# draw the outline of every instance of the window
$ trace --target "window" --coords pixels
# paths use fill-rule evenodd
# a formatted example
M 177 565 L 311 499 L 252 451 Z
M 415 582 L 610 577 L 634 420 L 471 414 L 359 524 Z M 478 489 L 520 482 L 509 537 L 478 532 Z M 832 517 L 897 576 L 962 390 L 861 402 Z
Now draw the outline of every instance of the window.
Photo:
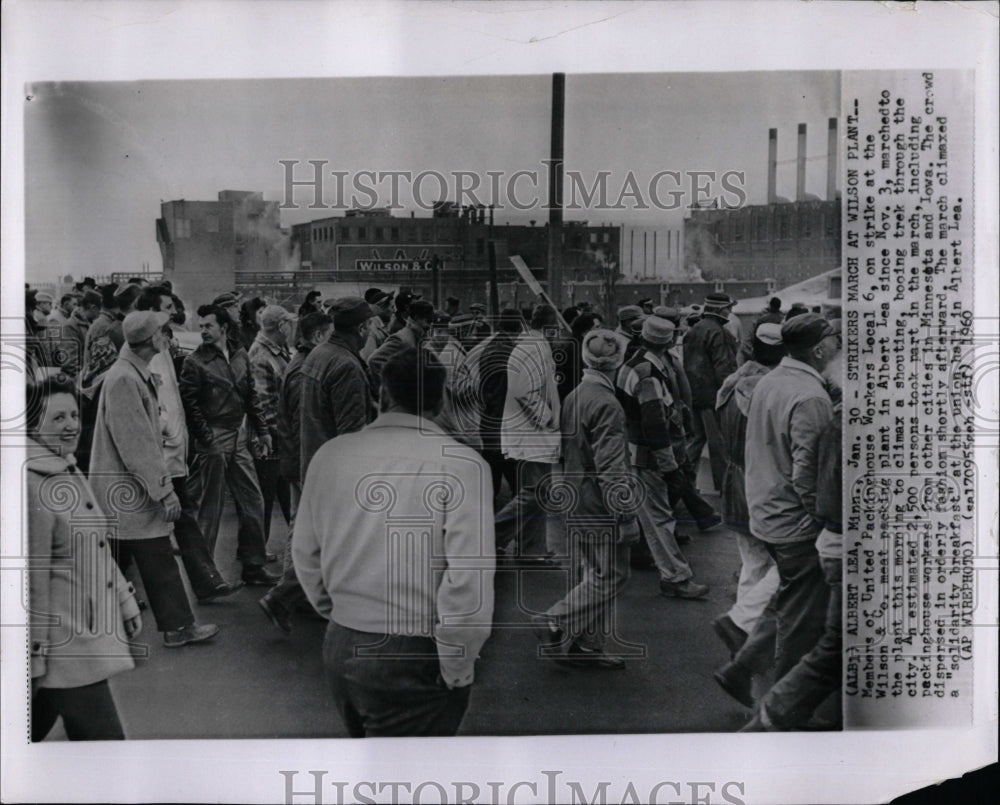
M 383 239 L 383 227 L 374 227 L 374 240 L 377 242 L 381 242 Z
M 596 233 L 592 232 L 591 234 L 590 232 L 590 243 L 593 245 L 597 243 L 598 241 L 598 233 Z
M 762 214 L 757 216 L 755 223 L 755 240 L 759 242 L 763 242 L 768 240 L 768 219 L 766 215 Z
M 428 243 L 432 242 L 433 236 L 433 231 L 432 227 L 421 227 L 421 242 Z
M 216 233 L 219 232 L 219 215 L 210 214 L 205 217 L 205 228 L 206 232 Z
M 740 218 L 737 217 L 732 220 L 732 238 L 733 242 L 742 242 L 744 239 L 744 221 Z
M 477 256 L 482 256 L 485 252 L 485 238 L 476 238 L 476 252 Z
M 367 234 L 366 227 L 360 225 L 357 229 L 357 238 L 360 242 L 367 238 Z
M 408 226 L 405 231 L 406 240 L 409 242 L 413 242 L 416 240 L 416 236 L 414 227 Z
M 602 239 L 603 243 L 607 244 L 610 243 L 610 233 L 606 232 L 603 235 Z
M 812 218 L 811 211 L 805 210 L 801 210 L 799 217 L 799 236 L 802 238 L 810 238 L 812 234 Z
M 399 227 L 390 227 L 390 238 L 393 242 L 397 242 L 400 237 L 400 231 Z
M 345 242 L 350 241 L 350 227 L 344 226 L 340 228 L 340 240 Z
M 175 226 L 175 236 L 177 239 L 186 238 L 190 238 L 191 234 L 190 220 L 182 218 L 175 218 L 174 222 Z
M 782 209 L 779 214 L 778 239 L 781 240 L 788 240 L 791 236 L 791 214 L 789 209 Z
M 316 229 L 312 229 L 311 234 L 313 242 L 319 242 L 320 231 L 317 227 Z

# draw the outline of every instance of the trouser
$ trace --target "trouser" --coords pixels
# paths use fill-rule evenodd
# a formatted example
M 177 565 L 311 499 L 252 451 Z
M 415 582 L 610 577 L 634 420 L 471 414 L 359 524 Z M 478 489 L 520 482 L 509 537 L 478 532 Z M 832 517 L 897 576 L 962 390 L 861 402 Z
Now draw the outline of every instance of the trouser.
M 173 523 L 174 537 L 178 546 L 183 564 L 196 598 L 208 595 L 225 580 L 217 568 L 196 519 L 197 511 L 188 494 L 185 477 L 174 477 L 171 483 L 181 505 L 181 516 Z
M 245 429 L 233 430 L 213 427 L 214 449 L 211 453 L 195 453 L 192 458 L 191 471 L 188 477 L 188 490 L 192 500 L 197 501 L 199 506 L 198 523 L 206 540 L 210 554 L 214 557 L 226 485 L 232 495 L 239 521 L 237 557 L 245 567 L 262 566 L 266 563 L 263 517 L 264 503 L 250 454 L 247 445 Z
M 292 544 L 295 518 L 301 498 L 301 483 L 297 481 L 290 481 L 290 510 L 289 535 L 286 544 L 283 562 L 283 571 L 281 581 L 265 595 L 269 602 L 277 604 L 289 612 L 300 604 L 308 600 L 297 577 L 292 559 Z
M 53 688 L 41 687 L 34 693 L 31 703 L 31 742 L 41 742 L 51 730 L 57 720 L 61 715 L 67 736 L 71 741 L 90 740 L 123 740 L 125 736 L 107 680 L 103 680 L 89 685 L 70 688 Z
M 717 492 L 721 493 L 725 469 L 725 447 L 717 414 L 714 408 L 693 409 L 693 430 L 688 447 L 688 459 L 693 468 L 693 472 L 697 473 L 703 449 L 708 443 L 710 464 L 714 487 Z
M 736 601 L 727 613 L 736 626 L 749 634 L 755 627 L 778 588 L 779 576 L 776 564 L 767 549 L 765 543 L 748 533 L 736 531 L 736 539 L 741 559 L 741 565 L 737 591 Z
M 602 649 L 608 636 L 614 633 L 616 624 L 613 602 L 630 575 L 629 546 L 615 542 L 615 528 L 609 524 L 610 537 L 596 541 L 583 539 L 583 528 L 570 521 L 568 529 L 570 548 L 570 582 L 572 586 L 567 595 L 552 606 L 546 614 L 561 626 L 565 634 L 580 646 L 593 649 Z
M 98 403 L 97 396 L 93 400 L 81 394 L 80 425 L 80 434 L 77 447 L 74 454 L 77 468 L 86 475 L 89 473 L 89 464 L 97 415 Z
M 502 452 L 498 449 L 484 447 L 481 454 L 490 467 L 495 498 L 500 494 L 502 480 L 506 479 L 511 491 L 512 495 L 516 495 L 518 487 L 517 480 L 517 464 L 503 456 Z
M 842 679 L 842 561 L 838 559 L 820 559 L 822 569 L 829 591 L 829 598 L 826 610 L 824 630 L 816 644 L 790 671 L 780 678 L 764 697 L 761 705 L 770 721 L 780 729 L 794 729 L 806 723 L 814 711 L 833 693 L 840 690 Z
M 280 460 L 275 458 L 254 459 L 254 465 L 263 500 L 263 522 L 265 543 L 269 540 L 271 522 L 276 497 L 287 525 L 290 520 L 290 501 L 289 482 L 282 476 L 280 468 Z
M 168 536 L 142 539 L 113 539 L 109 540 L 115 560 L 122 572 L 134 561 L 143 584 L 158 630 L 162 632 L 173 631 L 191 626 L 195 621 Z
M 775 680 L 779 680 L 795 666 L 816 644 L 823 632 L 830 594 L 819 561 L 819 557 L 813 540 L 791 543 L 767 544 L 767 548 L 776 562 L 780 581 L 774 600 L 776 617 Z
M 514 540 L 518 544 L 518 555 L 539 555 L 547 550 L 547 525 L 550 514 L 543 505 L 544 487 L 551 478 L 552 464 L 527 461 L 517 461 L 517 494 L 495 515 L 495 538 L 497 547 L 502 547 Z
M 428 736 L 452 736 L 456 734 L 468 706 L 470 686 L 449 690 L 441 680 L 436 643 L 429 637 L 375 634 L 349 629 L 331 621 L 327 629 L 323 647 L 323 658 L 326 674 L 338 712 L 351 737 Z
M 662 580 L 677 583 L 682 582 L 693 577 L 693 572 L 676 541 L 675 530 L 675 522 L 664 478 L 660 472 L 651 468 L 637 467 L 636 472 L 645 492 L 644 500 L 638 512 L 639 521 Z
M 679 503 L 683 503 L 693 520 L 693 524 L 702 527 L 716 516 L 712 506 L 701 497 L 695 485 L 693 474 L 685 468 L 681 468 L 676 472 L 668 473 L 665 477 L 670 504 L 675 514 Z M 679 520 L 678 524 L 687 524 Z

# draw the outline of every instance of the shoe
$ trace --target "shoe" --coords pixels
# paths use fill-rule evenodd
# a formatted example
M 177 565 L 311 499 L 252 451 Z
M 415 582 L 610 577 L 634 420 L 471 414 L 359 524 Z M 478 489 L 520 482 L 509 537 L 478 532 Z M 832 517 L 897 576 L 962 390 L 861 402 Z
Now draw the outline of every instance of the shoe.
M 574 643 L 565 654 L 554 656 L 555 661 L 562 665 L 577 668 L 586 668 L 592 670 L 624 670 L 626 666 L 624 659 L 606 654 L 603 650 L 586 650 Z
M 752 694 L 752 674 L 733 661 L 713 673 L 713 677 L 725 692 L 745 706 L 750 708 L 754 708 L 754 700 Z
M 697 521 L 698 527 L 701 532 L 704 533 L 708 532 L 716 528 L 722 524 L 722 519 L 717 515 L 712 515 L 711 517 Z
M 164 632 L 164 645 L 169 648 L 180 647 L 188 644 L 206 641 L 216 636 L 220 628 L 214 624 L 194 624 L 177 630 Z
M 533 615 L 531 619 L 532 628 L 540 643 L 544 646 L 555 646 L 563 642 L 564 634 L 562 630 L 557 623 L 545 615 Z
M 226 597 L 233 594 L 244 587 L 244 582 L 240 581 L 239 582 L 229 583 L 222 581 L 210 590 L 210 592 L 204 595 L 197 596 L 197 602 L 200 604 L 210 603 L 218 599 Z
M 250 566 L 244 568 L 242 575 L 242 581 L 246 586 L 267 587 L 271 587 L 276 585 L 280 581 L 280 577 L 269 574 L 263 566 Z
M 711 623 L 712 628 L 730 651 L 730 657 L 732 660 L 746 641 L 748 636 L 746 632 L 735 624 L 727 613 L 712 620 Z
M 701 599 L 707 596 L 710 588 L 706 585 L 695 582 L 691 579 L 688 579 L 683 582 L 676 582 L 660 581 L 660 594 L 666 597 L 674 597 L 686 599 Z
M 292 627 L 288 610 L 278 602 L 270 600 L 267 595 L 257 602 L 260 607 L 270 620 L 278 629 L 287 634 L 291 633 Z

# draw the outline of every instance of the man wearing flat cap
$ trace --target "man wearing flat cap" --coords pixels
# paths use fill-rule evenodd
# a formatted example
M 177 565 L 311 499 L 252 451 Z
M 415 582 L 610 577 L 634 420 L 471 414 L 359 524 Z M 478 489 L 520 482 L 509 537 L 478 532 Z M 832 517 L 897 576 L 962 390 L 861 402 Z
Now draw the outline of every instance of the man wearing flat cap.
M 413 299 L 407 310 L 406 326 L 390 335 L 368 360 L 368 366 L 376 387 L 380 383 L 381 369 L 394 354 L 408 348 L 417 348 L 428 334 L 435 319 L 435 311 L 432 304 L 421 299 Z
M 370 374 L 359 352 L 366 342 L 371 320 L 375 313 L 371 306 L 360 297 L 346 297 L 336 301 L 331 307 L 334 331 L 328 340 L 313 349 L 303 363 L 301 372 L 300 477 L 304 479 L 312 457 L 321 446 L 338 435 L 359 431 L 374 419 L 376 408 Z
M 775 659 L 775 679 L 781 679 L 817 642 L 823 631 L 829 595 L 815 542 L 824 521 L 817 508 L 818 455 L 821 436 L 833 425 L 834 409 L 822 373 L 839 352 L 838 336 L 827 320 L 816 314 L 806 313 L 785 321 L 780 332 L 787 353 L 778 366 L 760 380 L 752 394 L 747 417 L 746 446 L 746 491 L 751 535 L 762 541 L 778 567 L 779 584 L 775 599 L 777 629 Z M 757 640 L 768 639 L 766 618 L 761 618 L 732 664 L 741 672 L 741 655 L 752 650 Z M 735 682 L 734 669 L 730 666 L 728 682 Z
M 726 327 L 731 309 L 736 302 L 725 293 L 714 293 L 707 296 L 701 319 L 686 333 L 683 343 L 683 361 L 692 394 L 693 428 L 688 455 L 692 467 L 696 473 L 704 446 L 707 441 L 713 483 L 717 491 L 721 491 L 725 467 L 725 451 L 715 407 L 716 397 L 725 379 L 736 370 L 737 343 L 731 332 Z
M 162 446 L 162 432 L 156 384 L 148 362 L 159 353 L 164 341 L 162 330 L 169 318 L 164 312 L 140 311 L 128 314 L 121 325 L 126 345 L 103 379 L 97 407 L 89 480 L 102 506 L 117 524 L 109 545 L 123 573 L 133 559 L 144 585 L 157 626 L 167 647 L 177 647 L 209 639 L 218 632 L 218 626 L 196 624 L 170 544 L 172 524 L 181 515 L 181 504 L 174 491 Z
M 369 332 L 366 342 L 360 352 L 362 359 L 367 362 L 377 349 L 385 342 L 389 335 L 389 324 L 392 318 L 392 310 L 391 306 L 394 294 L 377 288 L 369 288 L 364 295 L 364 299 L 372 308 L 375 313 L 371 320 Z

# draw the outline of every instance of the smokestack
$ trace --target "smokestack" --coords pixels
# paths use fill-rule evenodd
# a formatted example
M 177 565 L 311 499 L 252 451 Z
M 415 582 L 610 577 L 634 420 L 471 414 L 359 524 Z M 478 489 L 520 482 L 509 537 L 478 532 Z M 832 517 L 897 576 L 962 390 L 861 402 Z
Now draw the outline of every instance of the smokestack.
M 827 176 L 826 199 L 834 202 L 836 194 L 836 181 L 838 154 L 839 143 L 838 142 L 838 131 L 837 118 L 829 118 L 828 123 L 827 170 Z
M 769 128 L 768 155 L 767 194 L 767 203 L 772 204 L 776 202 L 776 179 L 777 157 L 777 128 Z
M 562 193 L 564 150 L 565 96 L 565 73 L 554 73 L 552 79 L 551 138 L 551 159 L 549 169 L 549 218 L 548 241 L 548 294 L 558 308 L 562 303 L 562 226 L 563 222 Z
M 805 201 L 806 169 L 806 124 L 800 123 L 798 127 L 797 169 L 796 178 L 796 201 Z

